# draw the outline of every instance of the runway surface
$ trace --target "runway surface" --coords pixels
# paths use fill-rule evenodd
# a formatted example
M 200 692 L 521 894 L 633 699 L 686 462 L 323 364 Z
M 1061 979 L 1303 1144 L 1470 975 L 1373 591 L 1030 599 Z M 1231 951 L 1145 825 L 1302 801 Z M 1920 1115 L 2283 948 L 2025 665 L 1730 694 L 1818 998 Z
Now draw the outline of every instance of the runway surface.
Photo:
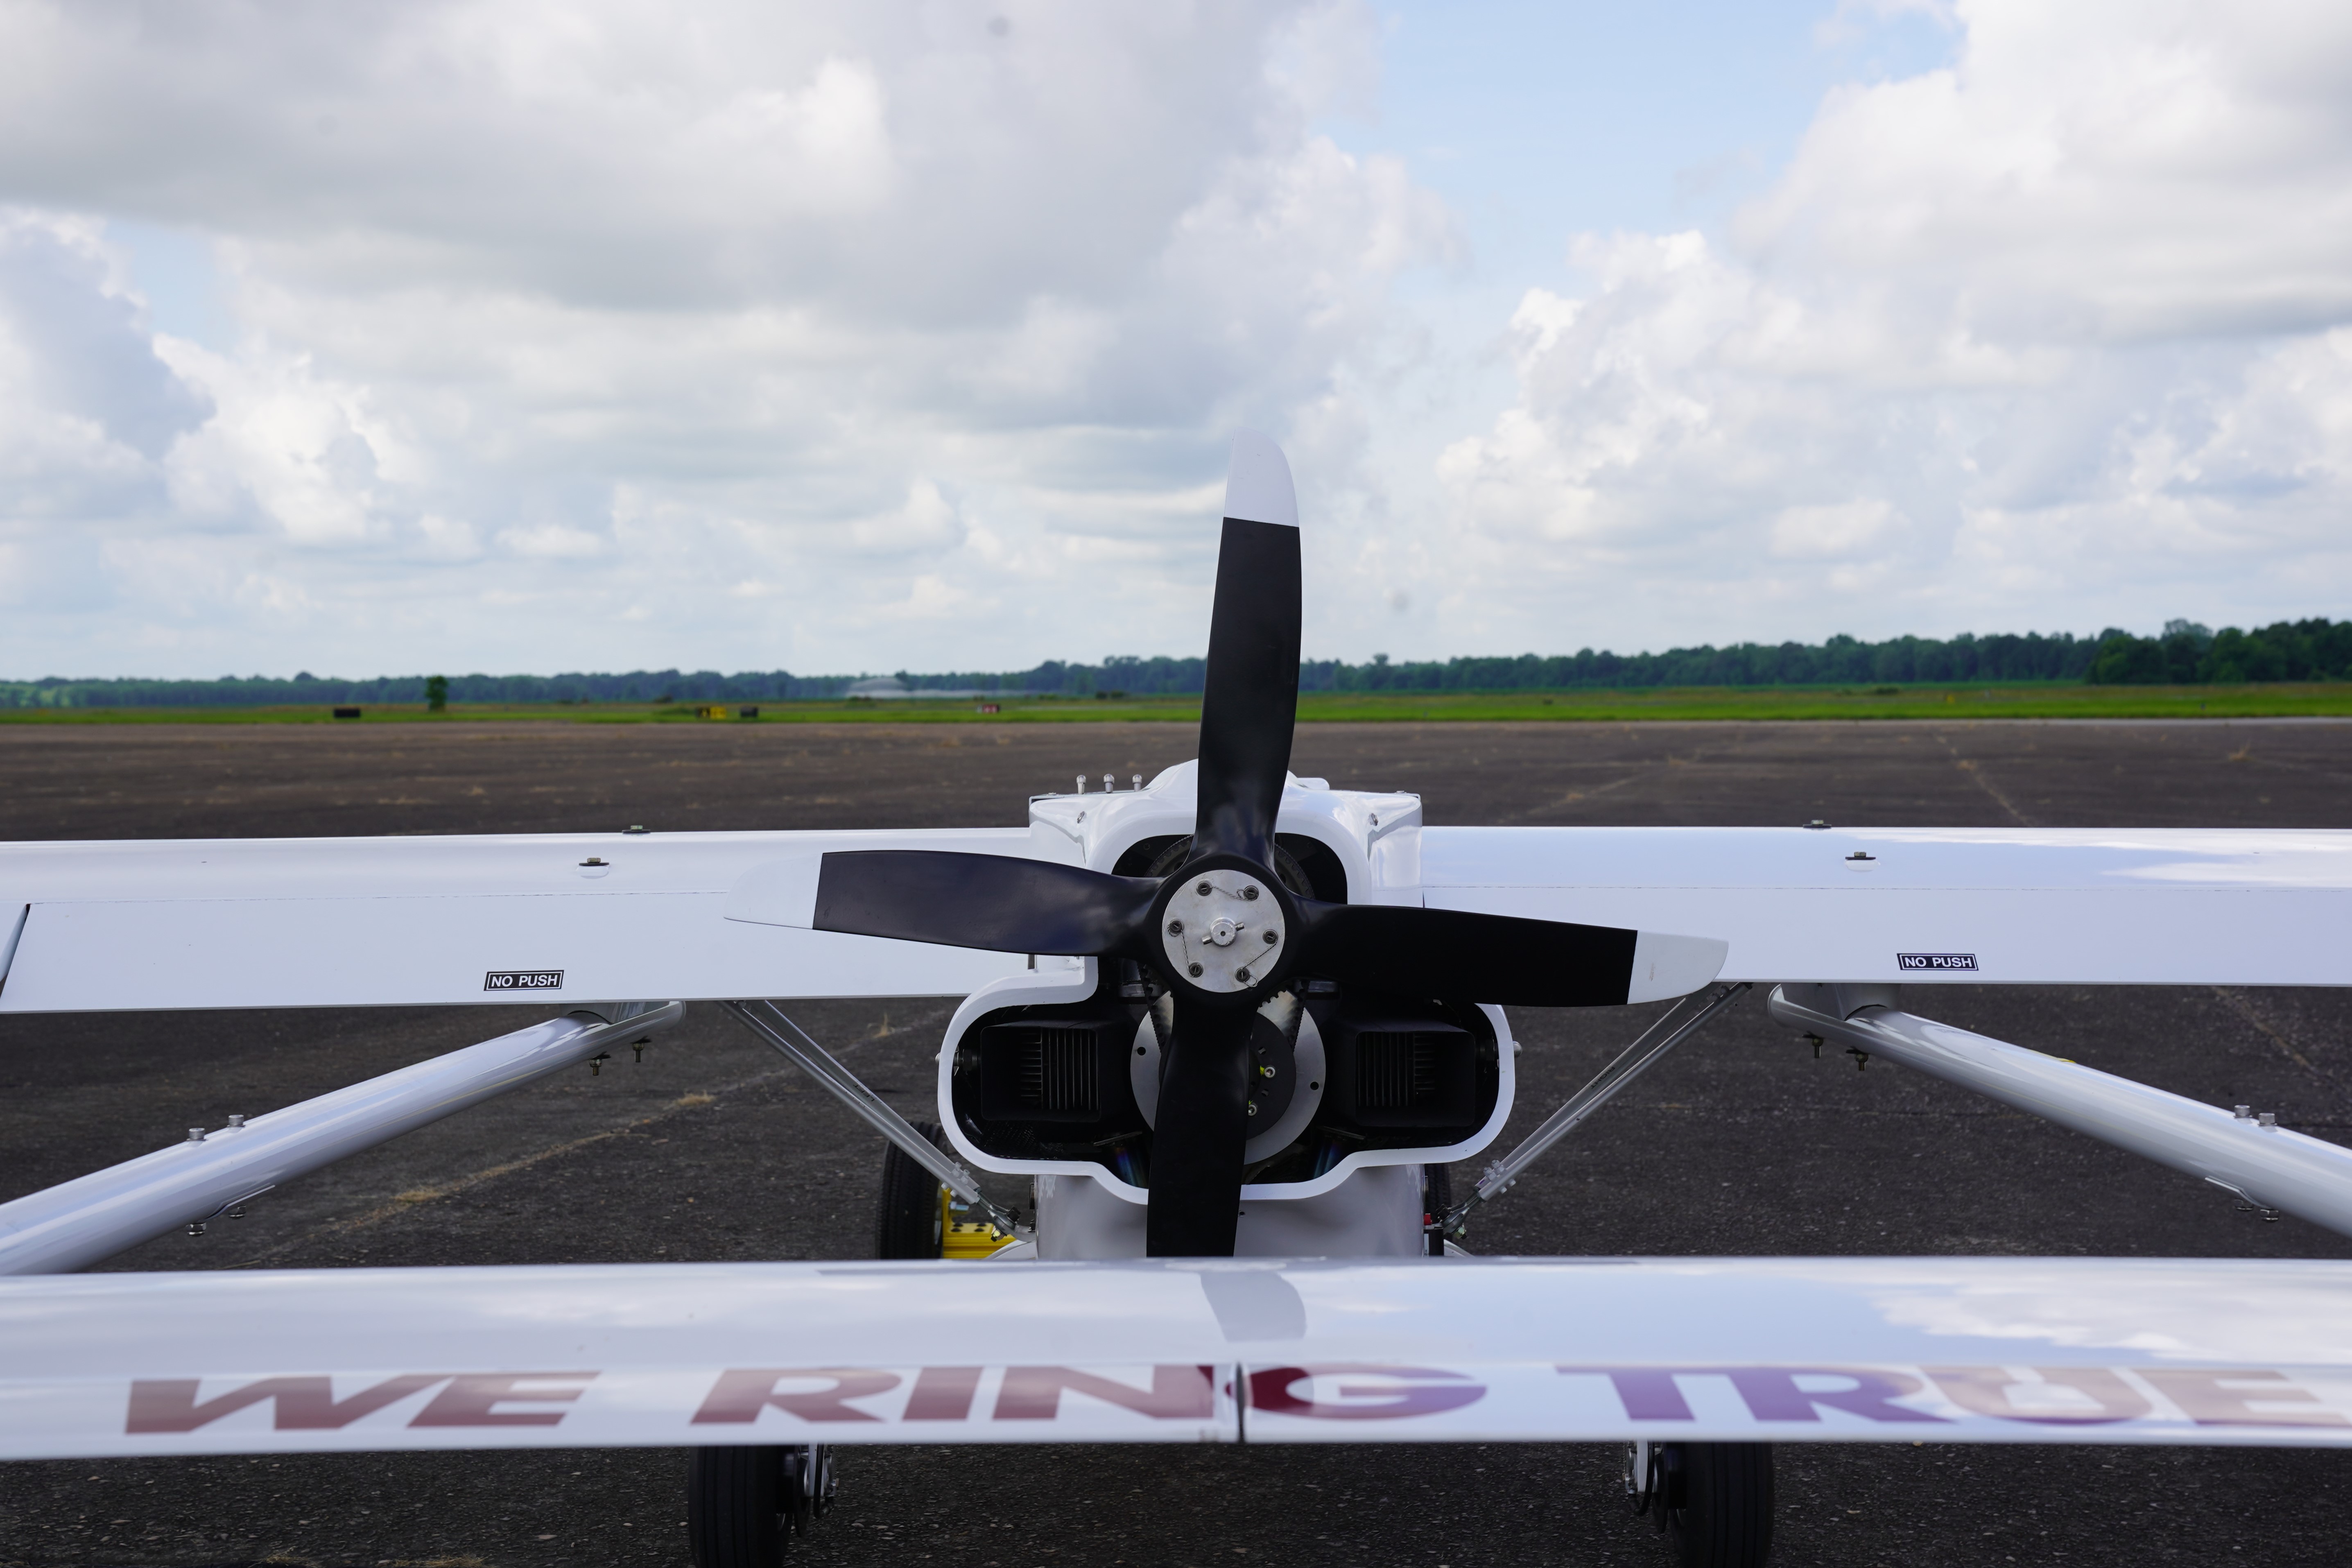
M 1019 824 L 1027 795 L 1156 770 L 1192 754 L 1189 726 L 450 725 L 0 728 L 0 839 Z M 1771 1024 L 1753 996 L 1654 1068 L 1475 1221 L 1469 1246 L 1483 1253 L 1721 1254 L 1973 1253 L 2344 1258 L 2352 1242 L 2295 1221 L 2261 1224 L 2201 1184 L 1916 1075 L 1812 1053 Z M 142 1246 L 108 1268 L 866 1257 L 881 1143 L 714 1010 L 702 1008 L 633 1065 L 561 1079 L 413 1134 L 256 1202 L 248 1218 Z M 2352 725 L 2214 723 L 1303 726 L 1293 766 L 1339 785 L 1418 790 L 1431 823 L 2352 826 Z M 847 1450 L 838 1509 L 797 1555 L 803 1563 L 1024 1568 L 1050 1564 L 1657 1564 L 1666 1552 L 1617 1501 L 1618 1450 L 1586 1446 Z M 0 1464 L 0 1564 L 682 1564 L 682 1456 L 671 1450 Z M 1781 1447 L 1780 1563 L 2341 1563 L 2352 1558 L 2352 1456 L 2317 1450 L 1818 1446 Z M 0 1200 L 173 1142 L 182 1128 L 262 1111 L 518 1026 L 508 1008 L 0 1019 Z M 2198 989 L 1936 991 L 1933 1016 L 2219 1104 L 2251 1103 L 2314 1135 L 2352 1142 L 2352 1006 L 2340 993 Z M 904 1111 L 925 1113 L 946 1004 L 804 1004 L 795 1015 Z M 1512 1142 L 1640 1029 L 1643 1011 L 1513 1013 L 1524 1051 Z

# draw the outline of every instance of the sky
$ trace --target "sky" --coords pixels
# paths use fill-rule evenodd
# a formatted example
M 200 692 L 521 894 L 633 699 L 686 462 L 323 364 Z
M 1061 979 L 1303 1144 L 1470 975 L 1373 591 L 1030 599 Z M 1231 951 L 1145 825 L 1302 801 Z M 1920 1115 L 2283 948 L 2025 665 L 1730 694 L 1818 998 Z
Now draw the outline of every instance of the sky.
M 897 5 L 410 0 L 371 5 L 0 0 L 0 678 L 662 668 L 970 671 L 1203 647 L 1225 452 L 1236 427 L 1264 429 L 1290 453 L 1305 531 L 1307 654 L 1357 659 L 2004 631 L 2239 625 L 2352 613 L 2352 10 L 2296 0 L 1908 0 L 1589 5 L 914 0 Z

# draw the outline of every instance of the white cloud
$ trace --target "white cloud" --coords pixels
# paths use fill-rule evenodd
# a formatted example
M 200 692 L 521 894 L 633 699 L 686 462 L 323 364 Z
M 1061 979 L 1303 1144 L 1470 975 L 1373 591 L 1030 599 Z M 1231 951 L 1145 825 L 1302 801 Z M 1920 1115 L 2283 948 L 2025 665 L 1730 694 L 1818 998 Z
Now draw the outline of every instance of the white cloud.
M 1724 229 L 1577 236 L 1567 276 L 1529 279 L 1509 321 L 1474 320 L 1456 224 L 1399 158 L 1352 155 L 1316 129 L 1322 114 L 1379 112 L 1381 20 L 1355 0 L 1149 5 L 1047 0 L 656 7 L 637 0 L 417 0 L 303 10 L 0 0 L 0 672 L 611 666 L 975 668 L 1201 646 L 1224 439 L 1245 422 L 1287 439 L 1309 522 L 1309 649 L 1357 657 L 1719 640 L 2344 614 L 2352 563 L 2352 15 L 2338 5 L 1849 0 L 1828 27 L 1923 10 L 1951 29 L 1950 66 L 1830 92 L 1787 167 Z M 195 234 L 215 260 L 223 332 L 158 336 L 115 223 Z
M 320 607 L 298 643 L 238 612 L 236 588 L 192 608 L 115 583 L 114 624 L 69 617 L 0 632 L 0 663 L 116 649 L 124 621 L 169 626 L 180 664 L 406 665 L 415 627 L 455 642 L 465 663 L 971 664 L 1198 644 L 1214 527 L 1172 508 L 1213 488 L 1233 424 L 1281 424 L 1391 328 L 1390 279 L 1455 245 L 1445 212 L 1391 160 L 1351 159 L 1309 128 L 1326 104 L 1367 95 L 1377 19 L 1354 5 L 767 6 L 431 1 L 305 14 L 29 4 L 0 8 L 0 194 L 80 247 L 88 295 L 137 311 L 101 220 L 121 217 L 211 236 L 236 342 L 161 342 L 153 384 L 190 403 L 112 404 L 118 434 L 64 421 L 59 470 L 88 489 L 114 460 L 146 500 L 113 506 L 114 524 L 207 559 L 222 583 L 295 583 L 270 605 Z M 1120 605 L 1092 591 L 1106 558 L 1155 588 Z M 1059 616 L 1008 618 L 983 611 L 1010 587 Z M 0 358 L 1 395 L 44 398 L 37 378 Z M 643 618 L 617 643 L 597 622 L 629 611 Z
M 1643 646 L 1734 637 L 2152 625 L 2188 607 L 2208 621 L 2346 611 L 2352 561 L 2341 521 L 2352 505 L 2352 13 L 2328 5 L 2032 5 L 2021 0 L 1963 0 L 1952 12 L 1966 38 L 1953 68 L 1832 94 L 1774 189 L 1738 216 L 1729 243 L 1699 235 L 1585 237 L 1572 256 L 1592 282 L 1580 298 L 1531 289 L 1512 322 L 1518 402 L 1439 462 L 1458 539 L 1497 626 L 1523 627 L 1573 606 L 1582 640 Z

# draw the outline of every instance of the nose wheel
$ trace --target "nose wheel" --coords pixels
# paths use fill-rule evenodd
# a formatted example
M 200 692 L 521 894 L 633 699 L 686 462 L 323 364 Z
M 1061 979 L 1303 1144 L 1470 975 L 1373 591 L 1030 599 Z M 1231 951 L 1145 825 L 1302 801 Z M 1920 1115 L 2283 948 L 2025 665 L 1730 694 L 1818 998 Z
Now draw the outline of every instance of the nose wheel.
M 793 1538 L 804 1536 L 831 1506 L 835 1487 L 831 1447 L 818 1445 L 699 1447 L 690 1454 L 688 1491 L 689 1548 L 696 1568 L 780 1568 Z
M 1775 1497 L 1773 1452 L 1769 1444 L 1637 1442 L 1629 1446 L 1623 1483 L 1628 1504 L 1634 1515 L 1651 1517 L 1667 1539 L 1683 1568 L 1763 1568 L 1770 1553 Z

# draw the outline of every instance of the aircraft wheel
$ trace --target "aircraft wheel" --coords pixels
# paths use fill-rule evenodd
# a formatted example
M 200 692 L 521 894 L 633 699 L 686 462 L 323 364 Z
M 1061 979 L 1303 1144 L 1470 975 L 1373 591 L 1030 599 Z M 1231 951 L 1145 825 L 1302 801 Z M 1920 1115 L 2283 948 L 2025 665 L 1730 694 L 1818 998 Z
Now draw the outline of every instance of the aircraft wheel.
M 697 1568 L 780 1568 L 793 1535 L 805 1535 L 814 1521 L 830 1509 L 834 1489 L 831 1449 L 822 1446 L 700 1447 L 690 1451 L 688 1501 L 690 1553 Z
M 942 1256 L 940 1184 L 932 1174 L 891 1144 L 886 1151 L 877 1218 L 876 1250 L 879 1258 L 937 1258 Z M 940 1128 L 927 1121 L 916 1121 L 911 1125 L 937 1146 L 942 1142 Z
M 1683 1568 L 1764 1568 L 1770 1552 L 1775 1495 L 1773 1453 L 1769 1444 L 1727 1443 L 1672 1443 L 1650 1445 L 1654 1478 L 1647 1489 Z

